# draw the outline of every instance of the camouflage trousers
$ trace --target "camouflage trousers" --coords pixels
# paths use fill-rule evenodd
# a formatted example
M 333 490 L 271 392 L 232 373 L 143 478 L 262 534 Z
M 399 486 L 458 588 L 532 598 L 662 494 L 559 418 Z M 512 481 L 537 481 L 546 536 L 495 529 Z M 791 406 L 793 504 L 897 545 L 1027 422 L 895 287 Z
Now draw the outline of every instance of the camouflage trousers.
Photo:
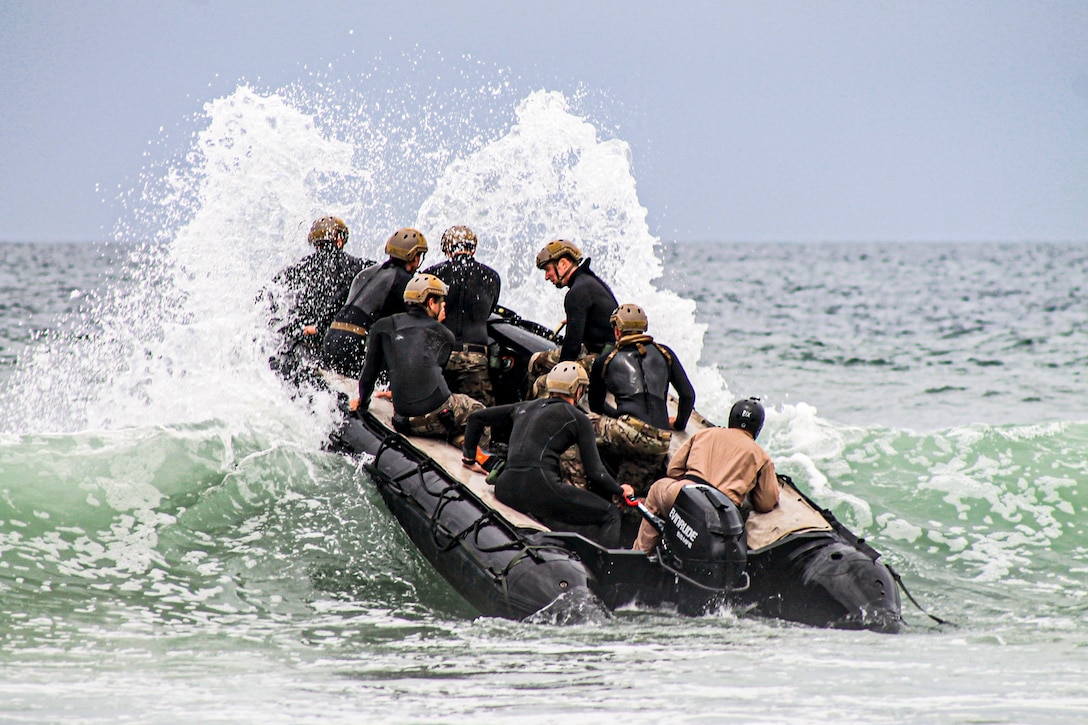
M 561 348 L 554 348 L 549 350 L 534 353 L 530 358 L 528 369 L 530 380 L 534 381 L 528 397 L 533 399 L 547 396 L 546 381 L 547 374 L 560 362 Z M 580 349 L 580 357 L 574 361 L 583 367 L 589 376 L 597 354 L 587 352 L 584 346 Z
M 589 413 L 595 431 L 597 445 L 605 455 L 612 454 L 619 460 L 615 477 L 618 482 L 631 484 L 637 496 L 644 496 L 654 480 L 658 478 L 669 450 L 672 433 L 649 425 L 629 415 L 624 415 L 617 418 Z M 586 489 L 588 480 L 579 449 L 576 445 L 567 449 L 560 457 L 561 474 L 568 483 Z
M 578 445 L 573 445 L 561 454 L 560 459 L 560 467 L 561 475 L 564 481 L 579 488 L 588 488 L 588 479 Z
M 442 406 L 425 415 L 408 418 L 408 432 L 413 435 L 445 438 L 456 446 L 460 446 L 464 439 L 464 433 L 469 414 L 485 407 L 481 402 L 464 394 L 454 393 Z
M 494 405 L 494 396 L 488 368 L 488 355 L 481 352 L 453 351 L 444 369 L 444 376 L 451 391 L 467 395 L 481 402 L 486 406 Z
M 653 481 L 659 477 L 661 468 L 668 454 L 672 436 L 672 431 L 657 428 L 627 414 L 615 418 L 591 413 L 590 417 L 597 437 L 597 443 L 604 455 L 619 459 L 615 478 L 622 483 L 628 483 L 634 487 L 636 496 L 643 496 Z
M 662 456 L 667 455 L 673 432 L 652 426 L 633 416 L 625 414 L 615 418 L 605 415 L 589 414 L 597 437 L 598 445 L 613 448 L 619 453 L 647 456 Z

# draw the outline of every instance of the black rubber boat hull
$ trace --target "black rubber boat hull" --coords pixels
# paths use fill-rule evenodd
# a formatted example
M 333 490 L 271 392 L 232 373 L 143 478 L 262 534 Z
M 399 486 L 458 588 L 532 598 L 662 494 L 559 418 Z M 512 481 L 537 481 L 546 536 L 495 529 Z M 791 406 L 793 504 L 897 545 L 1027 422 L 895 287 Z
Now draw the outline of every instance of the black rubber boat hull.
M 900 631 L 902 624 L 899 594 L 889 570 L 883 565 L 834 536 L 820 534 L 812 538 L 801 535 L 792 536 L 767 550 L 749 556 L 748 568 L 751 584 L 749 590 L 738 595 L 738 604 L 748 607 L 755 614 L 814 626 L 847 629 L 863 629 L 891 633 Z
M 334 446 L 362 458 L 383 500 L 418 549 L 452 587 L 483 615 L 522 620 L 565 600 L 612 610 L 628 606 L 663 608 L 694 617 L 730 604 L 753 614 L 815 626 L 897 632 L 902 625 L 899 594 L 889 570 L 878 560 L 879 554 L 845 528 L 826 510 L 818 511 L 831 530 L 788 535 L 768 547 L 748 552 L 744 586 L 711 586 L 684 572 L 682 564 L 659 551 L 651 555 L 629 550 L 607 550 L 577 534 L 541 531 L 511 524 L 456 476 L 370 413 L 346 416 Z M 557 339 L 547 329 L 506 311 L 489 326 L 498 348 L 492 354 L 496 398 L 501 402 L 519 399 L 528 388 L 527 362 L 533 352 L 551 347 Z
M 386 429 L 374 416 L 349 417 L 338 439 L 342 450 L 371 457 L 365 466 L 386 505 L 427 561 L 481 614 L 523 620 L 565 597 L 578 602 L 597 601 L 605 611 L 628 607 L 663 608 L 696 617 L 729 604 L 756 615 L 821 627 L 897 632 L 901 624 L 898 592 L 886 567 L 832 534 L 792 535 L 774 546 L 748 555 L 748 590 L 730 590 L 708 587 L 661 562 L 657 557 L 630 550 L 607 550 L 577 534 L 536 531 L 512 526 L 401 436 Z
M 588 572 L 572 552 L 559 546 L 535 543 L 501 517 L 399 435 L 389 431 L 370 414 L 348 418 L 338 437 L 338 447 L 348 452 L 372 457 L 366 467 L 385 503 L 421 553 L 464 598 L 484 615 L 522 619 L 543 610 L 565 594 L 581 601 L 593 594 Z

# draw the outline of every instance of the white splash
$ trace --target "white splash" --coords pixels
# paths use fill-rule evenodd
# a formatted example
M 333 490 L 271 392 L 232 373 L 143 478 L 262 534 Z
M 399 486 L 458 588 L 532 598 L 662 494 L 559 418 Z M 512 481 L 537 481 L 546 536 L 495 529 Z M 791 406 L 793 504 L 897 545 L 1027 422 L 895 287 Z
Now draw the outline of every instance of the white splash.
M 243 85 L 228 96 L 205 104 L 203 122 L 186 157 L 149 175 L 145 187 L 130 197 L 133 218 L 118 229 L 156 239 L 133 258 L 134 285 L 116 292 L 95 314 L 93 335 L 62 350 L 45 351 L 32 368 L 72 370 L 78 395 L 72 395 L 72 378 L 36 376 L 29 406 L 45 414 L 24 421 L 26 428 L 80 430 L 225 421 L 230 429 L 284 424 L 297 435 L 319 439 L 332 416 L 290 404 L 284 387 L 268 368 L 268 338 L 263 309 L 253 301 L 278 269 L 306 254 L 305 236 L 312 218 L 331 213 L 344 217 L 353 231 L 349 252 L 379 258 L 381 241 L 395 227 L 413 223 L 410 217 L 395 220 L 406 199 L 417 198 L 414 223 L 437 244 L 443 230 L 454 223 L 471 225 L 482 238 L 480 257 L 503 274 L 503 304 L 552 327 L 562 318 L 562 293 L 545 282 L 532 260 L 547 240 L 564 236 L 578 241 L 621 301 L 636 301 L 648 310 L 652 335 L 675 349 L 700 393 L 699 408 L 716 412 L 725 386 L 715 369 L 698 367 L 705 325 L 695 322 L 695 303 L 653 286 L 663 269 L 637 193 L 629 146 L 622 139 L 601 140 L 592 123 L 572 113 L 563 94 L 539 91 L 518 103 L 516 122 L 504 129 L 456 129 L 441 134 L 442 104 L 406 117 L 359 96 L 314 100 L 296 89 L 263 94 Z
M 503 280 L 502 304 L 553 329 L 563 320 L 562 293 L 545 281 L 533 262 L 537 251 L 549 240 L 563 238 L 575 241 L 591 259 L 591 268 L 610 285 L 619 302 L 633 302 L 645 307 L 650 321 L 650 333 L 676 351 L 704 400 L 720 398 L 724 385 L 715 370 L 698 368 L 706 325 L 695 322 L 695 303 L 652 284 L 663 272 L 656 250 L 659 240 L 648 230 L 646 209 L 639 203 L 629 144 L 619 139 L 601 141 L 594 125 L 571 113 L 566 97 L 556 92 L 536 91 L 517 105 L 517 122 L 501 137 L 475 152 L 448 165 L 433 192 L 421 206 L 415 225 L 429 238 L 437 240 L 446 227 L 462 223 L 472 228 L 481 240 L 477 258 L 498 270 Z

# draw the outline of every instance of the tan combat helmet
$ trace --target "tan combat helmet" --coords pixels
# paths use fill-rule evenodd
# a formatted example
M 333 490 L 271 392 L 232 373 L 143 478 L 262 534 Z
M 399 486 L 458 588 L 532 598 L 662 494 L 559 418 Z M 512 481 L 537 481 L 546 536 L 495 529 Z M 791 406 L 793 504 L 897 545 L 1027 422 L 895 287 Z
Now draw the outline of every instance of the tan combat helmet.
M 584 368 L 576 362 L 567 361 L 558 363 L 548 374 L 546 380 L 546 388 L 549 393 L 557 393 L 576 397 L 579 386 L 588 386 L 589 378 Z
M 618 306 L 610 318 L 610 323 L 624 335 L 645 333 L 648 328 L 648 321 L 645 311 L 638 305 L 631 303 L 625 303 Z
M 385 251 L 388 256 L 407 262 L 411 261 L 415 256 L 424 254 L 428 250 L 427 242 L 423 234 L 414 228 L 401 228 L 392 234 L 386 242 Z
M 316 247 L 329 243 L 335 244 L 338 242 L 347 243 L 349 235 L 348 227 L 342 219 L 334 216 L 327 216 L 313 221 L 308 237 L 308 243 Z
M 434 275 L 428 274 L 419 274 L 412 278 L 407 284 L 402 298 L 406 304 L 425 305 L 430 297 L 446 297 L 448 290 L 447 285 Z
M 540 251 L 536 257 L 536 265 L 538 269 L 543 269 L 547 263 L 556 261 L 565 256 L 570 258 L 576 265 L 580 263 L 583 257 L 581 249 L 571 241 L 561 239 L 548 242 Z
M 466 226 L 459 225 L 448 228 L 443 234 L 441 240 L 441 246 L 443 253 L 451 259 L 455 254 L 463 253 L 474 254 L 476 250 L 478 239 L 472 230 Z

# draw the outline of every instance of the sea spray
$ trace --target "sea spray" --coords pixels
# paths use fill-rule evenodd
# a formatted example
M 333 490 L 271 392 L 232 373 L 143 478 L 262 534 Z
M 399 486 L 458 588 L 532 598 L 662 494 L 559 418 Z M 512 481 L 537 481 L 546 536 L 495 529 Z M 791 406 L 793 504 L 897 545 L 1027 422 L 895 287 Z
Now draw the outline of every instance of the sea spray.
M 628 146 L 605 138 L 558 93 L 534 92 L 518 103 L 516 123 L 497 129 L 412 132 L 419 116 L 407 119 L 365 97 L 262 91 L 242 85 L 231 95 L 210 101 L 186 154 L 149 170 L 117 235 L 132 251 L 113 273 L 117 283 L 88 298 L 60 333 L 22 359 L 4 403 L 3 473 L 17 487 L 4 502 L 0 535 L 10 584 L 26 598 L 25 608 L 60 612 L 69 600 L 98 590 L 118 616 L 208 623 L 217 616 L 301 614 L 316 590 L 355 597 L 362 606 L 434 607 L 460 613 L 464 607 L 404 539 L 352 463 L 320 451 L 335 420 L 335 400 L 314 390 L 298 395 L 275 376 L 266 363 L 274 342 L 265 323 L 260 294 L 277 270 L 306 252 L 305 233 L 313 217 L 333 212 L 348 219 L 356 254 L 379 258 L 381 240 L 396 226 L 417 223 L 437 243 L 445 224 L 470 223 L 482 237 L 481 259 L 494 259 L 505 277 L 503 303 L 552 325 L 560 318 L 562 293 L 546 284 L 533 262 L 538 246 L 559 235 L 576 238 L 619 296 L 636 298 L 650 310 L 653 332 L 680 352 L 710 408 L 718 396 L 714 384 L 701 385 L 698 364 L 704 327 L 694 321 L 694 304 L 651 284 L 662 270 L 636 191 Z M 65 591 L 65 597 L 35 604 L 36 591 Z M 330 108 L 343 111 L 356 125 L 329 118 Z M 27 460 L 49 455 L 49 463 L 34 469 Z M 463 184 L 467 173 L 490 183 Z

